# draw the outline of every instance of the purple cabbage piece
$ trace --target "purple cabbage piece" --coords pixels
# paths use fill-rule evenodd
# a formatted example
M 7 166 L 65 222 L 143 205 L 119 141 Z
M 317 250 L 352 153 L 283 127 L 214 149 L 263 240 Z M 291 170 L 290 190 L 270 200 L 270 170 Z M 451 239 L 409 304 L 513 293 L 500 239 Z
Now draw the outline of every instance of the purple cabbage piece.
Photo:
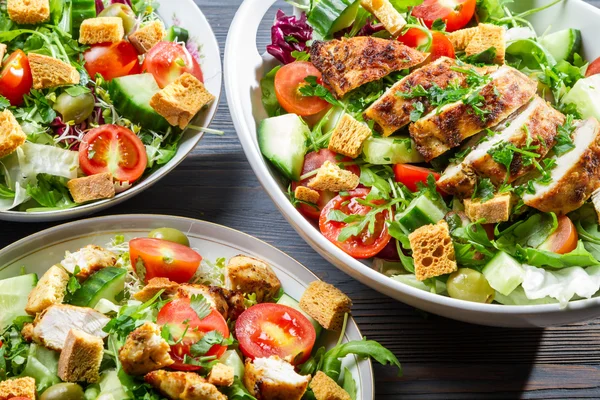
M 100 14 L 104 9 L 105 8 L 102 0 L 95 0 L 96 10 L 96 15 Z
M 282 10 L 278 10 L 274 24 L 271 29 L 271 34 L 272 44 L 267 46 L 267 52 L 284 64 L 287 64 L 295 61 L 295 58 L 290 54 L 294 51 L 300 52 L 305 51 L 307 47 L 306 42 L 311 40 L 313 30 L 308 24 L 305 12 L 298 18 L 294 16 L 286 16 Z

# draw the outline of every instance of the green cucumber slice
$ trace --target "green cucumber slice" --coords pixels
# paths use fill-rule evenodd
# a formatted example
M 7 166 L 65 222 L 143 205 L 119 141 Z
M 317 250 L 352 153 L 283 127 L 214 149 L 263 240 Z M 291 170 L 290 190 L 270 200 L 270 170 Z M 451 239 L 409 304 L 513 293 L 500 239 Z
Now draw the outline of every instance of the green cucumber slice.
M 316 336 L 318 338 L 323 328 L 322 329 L 321 325 L 308 314 L 301 309 L 299 305 L 299 302 L 284 293 L 277 303 L 278 304 L 286 305 L 299 311 L 308 319 L 315 328 Z
M 355 19 L 361 2 L 357 0 L 321 0 L 315 3 L 308 18 L 308 22 L 315 30 L 319 34 L 324 38 L 328 37 L 340 30 L 351 26 Z
M 408 234 L 423 226 L 436 223 L 443 219 L 447 211 L 446 207 L 436 204 L 424 195 L 421 195 L 412 200 L 407 209 L 396 217 L 396 219 L 400 224 L 405 233 Z
M 561 100 L 563 104 L 574 104 L 584 119 L 591 117 L 600 118 L 600 75 L 591 75 L 593 76 L 578 80 L 573 87 Z
M 127 272 L 125 268 L 111 267 L 107 267 L 91 275 L 73 295 L 70 303 L 77 306 L 89 307 L 93 308 L 101 299 L 105 299 L 117 304 L 119 295 L 124 291 L 125 279 Z
M 549 34 L 543 37 L 540 42 L 547 49 L 557 62 L 564 60 L 568 61 L 573 59 L 574 54 L 580 52 L 582 40 L 581 37 L 581 31 L 577 29 L 566 29 L 553 33 Z
M 81 24 L 85 19 L 94 18 L 96 17 L 96 11 L 95 0 L 70 0 L 71 7 L 70 11 L 71 13 L 71 31 L 72 35 L 75 39 L 79 38 L 79 32 Z
M 27 304 L 28 296 L 32 289 L 36 286 L 38 279 L 36 274 L 28 274 L 0 280 L 0 332 L 13 323 L 15 318 L 21 316 L 26 316 L 25 308 Z
M 230 366 L 234 369 L 234 376 L 235 376 L 241 379 L 244 375 L 245 369 L 244 363 L 238 354 L 236 350 L 226 350 L 220 358 L 219 361 L 224 364 Z
M 505 296 L 509 295 L 523 282 L 524 276 L 524 271 L 521 264 L 507 253 L 499 251 L 488 263 L 483 269 L 482 272 L 493 289 Z
M 363 154 L 366 162 L 375 165 L 415 163 L 424 162 L 424 160 L 420 154 L 416 149 L 416 146 L 412 139 L 405 137 L 400 137 L 396 138 L 392 137 L 371 137 L 364 143 Z

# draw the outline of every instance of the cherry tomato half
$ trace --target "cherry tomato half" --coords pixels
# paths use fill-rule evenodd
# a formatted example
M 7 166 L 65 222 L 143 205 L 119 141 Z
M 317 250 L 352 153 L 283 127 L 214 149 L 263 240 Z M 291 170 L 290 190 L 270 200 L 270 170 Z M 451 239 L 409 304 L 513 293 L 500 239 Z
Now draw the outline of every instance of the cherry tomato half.
M 373 257 L 381 251 L 388 243 L 392 239 L 387 230 L 385 222 L 388 218 L 388 210 L 383 210 L 376 215 L 373 233 L 370 233 L 368 225 L 359 235 L 349 237 L 348 239 L 342 242 L 338 240 L 340 233 L 348 224 L 344 222 L 333 221 L 328 219 L 329 213 L 333 210 L 338 210 L 347 215 L 366 215 L 373 208 L 356 202 L 356 198 L 365 199 L 369 193 L 371 189 L 361 188 L 349 192 L 347 196 L 343 196 L 339 195 L 332 199 L 322 211 L 319 221 L 320 231 L 326 238 L 348 254 L 355 258 L 362 259 Z M 375 205 L 380 203 L 380 201 L 372 201 Z
M 23 96 L 29 93 L 33 85 L 33 81 L 28 59 L 25 53 L 21 50 L 15 50 L 3 65 L 0 74 L 0 94 L 8 99 L 12 106 L 20 106 L 23 102 Z
M 452 32 L 460 29 L 467 25 L 474 16 L 477 0 L 424 0 L 423 3 L 415 7 L 412 12 L 412 15 L 417 18 L 423 19 L 426 25 L 431 28 L 435 20 L 442 19 L 446 24 L 446 31 Z
M 125 41 L 114 43 L 107 43 L 92 45 L 83 55 L 85 62 L 84 66 L 93 80 L 98 72 L 105 80 L 111 80 L 118 77 L 136 74 L 141 72 L 137 51 L 129 42 Z
M 196 60 L 183 45 L 172 42 L 159 42 L 147 52 L 142 66 L 142 70 L 152 74 L 160 87 L 163 88 L 175 80 L 180 76 L 187 72 L 193 75 L 203 83 L 203 76 L 201 68 Z
M 600 57 L 599 57 L 589 64 L 585 76 L 587 77 L 600 73 Z
M 553 252 L 559 254 L 566 254 L 576 249 L 578 241 L 578 234 L 576 228 L 571 220 L 567 216 L 563 215 L 558 217 L 558 224 L 557 228 L 546 240 L 540 247 L 541 249 Z
M 320 72 L 312 63 L 303 61 L 297 61 L 292 63 L 285 65 L 277 71 L 274 81 L 276 96 L 280 104 L 287 112 L 296 114 L 302 116 L 308 116 L 316 114 L 329 107 L 329 103 L 318 97 L 311 97 L 303 96 L 298 89 L 307 84 L 305 78 L 312 76 L 316 77 L 318 83 L 322 84 L 322 76 Z
M 455 50 L 450 40 L 443 33 L 434 31 L 432 34 L 432 41 L 430 51 L 429 61 L 434 61 L 444 56 L 451 58 L 455 58 Z M 405 34 L 398 37 L 398 40 L 410 47 L 416 48 L 426 44 L 428 39 L 426 33 L 416 28 L 410 28 Z
M 417 182 L 426 183 L 429 175 L 432 173 L 436 181 L 440 178 L 440 174 L 437 173 L 426 168 L 416 166 L 408 164 L 396 164 L 393 168 L 394 170 L 396 181 L 402 183 L 410 190 L 414 192 L 418 191 Z
M 156 277 L 162 277 L 178 283 L 187 283 L 195 274 L 201 262 L 202 258 L 197 252 L 187 246 L 161 239 L 147 238 L 137 238 L 129 241 L 130 257 L 132 265 L 137 272 L 138 268 L 137 264 L 141 259 L 146 272 L 137 274 L 146 282 Z
M 262 303 L 251 307 L 242 313 L 236 321 L 235 332 L 242 352 L 246 357 L 255 358 L 269 357 L 275 355 L 290 362 L 295 365 L 303 363 L 309 358 L 316 339 L 316 333 L 312 324 L 300 311 L 284 305 L 271 303 Z

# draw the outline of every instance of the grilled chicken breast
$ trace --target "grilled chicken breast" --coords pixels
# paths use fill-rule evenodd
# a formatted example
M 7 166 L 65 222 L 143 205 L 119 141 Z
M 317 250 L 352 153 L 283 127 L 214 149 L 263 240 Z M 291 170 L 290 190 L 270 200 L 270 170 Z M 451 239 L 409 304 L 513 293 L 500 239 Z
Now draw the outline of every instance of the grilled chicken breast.
M 427 58 L 427 54 L 423 53 L 404 45 L 396 40 L 390 40 L 372 37 L 359 36 L 348 39 L 325 41 L 314 41 L 310 49 L 311 61 L 322 74 L 324 82 L 331 87 L 339 99 L 350 91 L 366 83 L 381 79 L 392 72 L 413 67 L 422 63 Z
M 209 383 L 201 376 L 193 372 L 185 372 L 160 370 L 156 370 L 146 374 L 144 380 L 170 400 L 227 400 L 227 396 L 223 394 L 213 385 Z
M 466 99 L 444 106 L 440 109 L 433 111 L 410 126 L 409 130 L 412 138 L 416 142 L 418 150 L 428 162 L 452 148 L 459 146 L 462 141 L 485 129 L 496 125 L 505 119 L 529 101 L 535 94 L 537 90 L 537 83 L 512 67 L 503 66 L 489 76 L 493 79 L 478 91 L 481 97 L 477 104 L 479 109 L 483 111 L 482 115 L 475 112 L 473 106 L 467 103 Z
M 551 172 L 552 182 L 546 186 L 539 183 L 534 183 L 535 194 L 526 193 L 522 196 L 525 204 L 544 212 L 553 212 L 559 214 L 566 214 L 582 206 L 589 198 L 596 189 L 600 187 L 600 124 L 594 117 L 580 122 L 572 135 L 575 148 L 569 152 L 555 158 L 557 164 Z

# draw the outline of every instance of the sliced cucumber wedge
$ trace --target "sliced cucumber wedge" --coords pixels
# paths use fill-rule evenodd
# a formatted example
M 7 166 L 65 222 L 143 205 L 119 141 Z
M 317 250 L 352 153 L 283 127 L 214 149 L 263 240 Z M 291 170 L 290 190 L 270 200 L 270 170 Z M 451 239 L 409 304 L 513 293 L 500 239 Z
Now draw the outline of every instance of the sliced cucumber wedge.
M 16 317 L 28 315 L 24 309 L 26 307 L 28 296 L 32 289 L 36 286 L 38 279 L 36 274 L 28 274 L 6 279 L 0 281 L 0 333 L 8 326 L 11 325 Z
M 407 209 L 396 217 L 396 219 L 400 224 L 405 233 L 408 234 L 423 226 L 436 223 L 443 219 L 448 210 L 446 208 L 436 204 L 424 195 L 421 195 L 412 200 Z
M 363 149 L 363 154 L 366 162 L 376 165 L 414 163 L 424 162 L 424 160 L 420 154 L 416 149 L 415 143 L 410 138 L 404 137 L 400 138 L 386 137 L 379 137 L 375 138 L 371 137 L 365 143 Z
M 73 38 L 77 39 L 79 36 L 79 32 L 81 24 L 85 19 L 93 18 L 96 17 L 96 9 L 95 0 L 72 0 L 68 3 L 70 3 L 71 18 L 70 23 L 71 27 L 71 31 Z
M 557 62 L 564 60 L 568 61 L 573 59 L 574 54 L 580 52 L 582 42 L 581 35 L 581 31 L 577 29 L 566 29 L 553 33 L 549 34 L 543 37 L 540 42 L 547 49 Z
M 591 117 L 600 118 L 600 75 L 591 75 L 593 76 L 578 80 L 571 90 L 560 100 L 565 104 L 574 104 L 584 119 Z
M 111 267 L 107 267 L 91 275 L 74 294 L 70 302 L 72 305 L 94 308 L 102 298 L 118 304 L 118 298 L 124 290 L 125 280 L 127 272 L 125 268 Z
M 317 338 L 318 338 L 322 330 L 321 325 L 309 315 L 300 308 L 299 302 L 287 295 L 288 294 L 283 294 L 277 303 L 288 306 L 297 310 L 301 312 L 312 324 L 314 326 Z
M 505 296 L 509 295 L 523 282 L 524 276 L 524 271 L 521 264 L 507 253 L 501 251 L 493 257 L 483 269 L 482 272 L 493 289 Z
M 181 27 L 175 26 L 171 26 L 166 32 L 165 40 L 168 41 L 175 42 L 173 41 L 182 42 L 187 42 L 189 37 L 189 31 Z
M 234 370 L 234 376 L 235 376 L 241 379 L 244 375 L 245 369 L 244 363 L 238 354 L 236 350 L 227 350 L 222 355 L 219 360 L 220 362 L 233 368 Z

